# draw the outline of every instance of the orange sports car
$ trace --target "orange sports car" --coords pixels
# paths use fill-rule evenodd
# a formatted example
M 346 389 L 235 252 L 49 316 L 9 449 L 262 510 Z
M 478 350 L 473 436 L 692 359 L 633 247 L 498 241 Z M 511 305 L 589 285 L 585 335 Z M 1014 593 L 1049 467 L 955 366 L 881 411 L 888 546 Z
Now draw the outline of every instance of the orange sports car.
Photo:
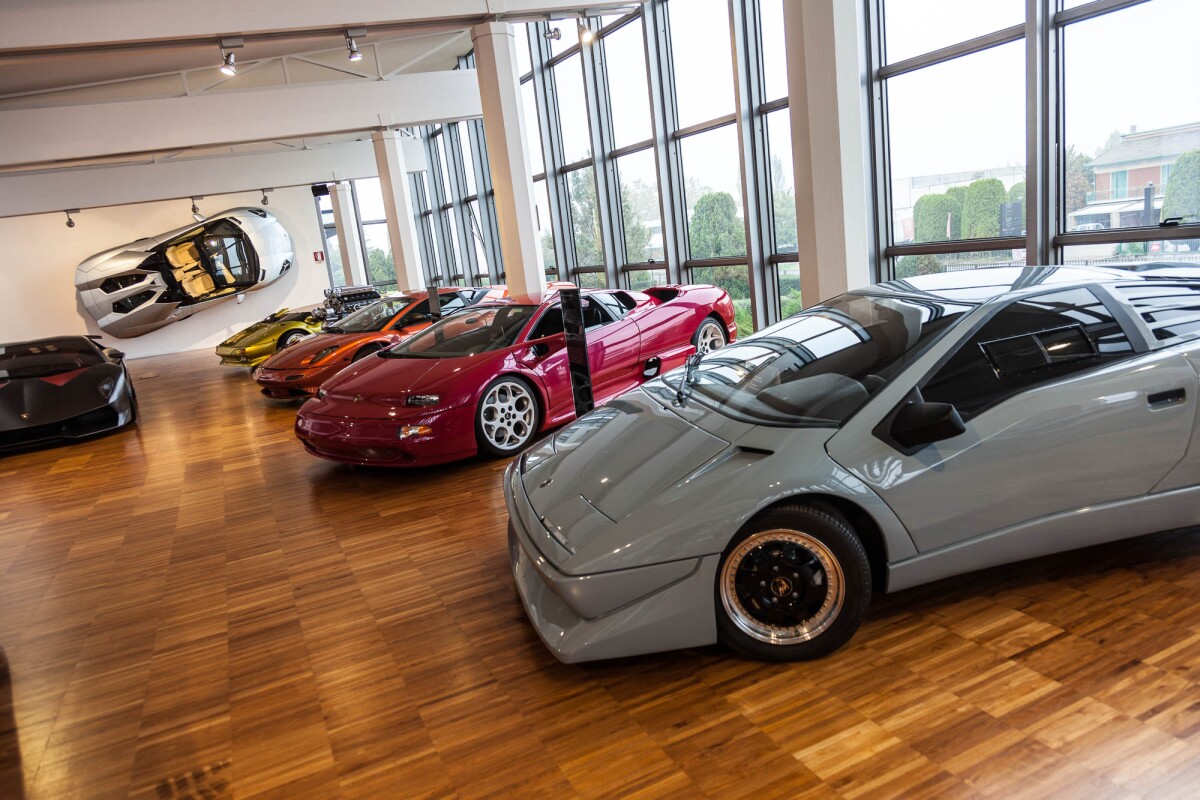
M 253 376 L 265 395 L 274 398 L 295 398 L 315 395 L 320 384 L 354 361 L 395 344 L 429 326 L 435 320 L 430 314 L 427 290 L 393 294 L 375 303 L 360 309 L 327 327 L 325 332 L 308 337 L 273 355 L 254 371 Z M 491 288 L 442 288 L 439 292 L 442 313 L 462 308 L 503 292 L 504 287 Z

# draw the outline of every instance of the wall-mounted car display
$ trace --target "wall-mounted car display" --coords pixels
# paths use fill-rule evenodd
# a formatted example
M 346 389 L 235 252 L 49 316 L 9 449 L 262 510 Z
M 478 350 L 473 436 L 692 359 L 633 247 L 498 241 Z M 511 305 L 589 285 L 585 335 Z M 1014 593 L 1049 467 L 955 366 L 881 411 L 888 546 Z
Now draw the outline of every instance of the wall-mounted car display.
M 137 407 L 133 384 L 123 363 L 123 353 L 102 347 L 90 338 L 82 336 L 65 336 L 0 345 L 0 451 L 73 440 L 117 429 L 137 421 Z
M 227 210 L 205 221 L 107 250 L 88 258 L 77 267 L 75 285 L 85 307 L 104 332 L 119 338 L 137 337 L 187 317 L 241 293 L 266 286 L 288 271 L 294 259 L 291 237 L 274 215 L 261 208 L 246 207 Z
M 302 338 L 321 330 L 323 322 L 316 314 L 314 309 L 291 310 L 282 309 L 259 321 L 254 323 L 229 337 L 216 348 L 215 352 L 221 359 L 220 364 L 228 366 L 253 367 Z
M 1135 273 L 1061 268 L 998 268 L 916 277 L 851 292 L 804 311 L 623 396 L 546 439 L 510 465 L 505 481 L 512 569 L 529 618 L 547 646 L 564 662 L 606 658 L 723 642 L 746 656 L 784 660 L 824 656 L 848 641 L 864 617 L 873 590 L 890 592 L 985 567 L 1200 522 L 1200 432 L 1197 421 L 1200 356 L 1200 281 L 1169 267 Z
M 399 293 L 359 309 L 343 319 L 326 324 L 323 332 L 268 358 L 254 374 L 265 395 L 275 398 L 307 397 L 315 395 L 320 385 L 351 363 L 399 342 L 432 324 L 434 320 L 430 313 L 429 293 L 425 290 L 409 293 Z M 479 301 L 489 292 L 486 288 L 439 289 L 442 313 L 452 312 Z
M 324 290 L 325 300 L 323 306 L 316 310 L 317 316 L 326 322 L 332 322 L 340 319 L 350 313 L 377 301 L 383 296 L 377 287 L 370 285 L 359 285 L 328 288 Z
M 537 306 L 507 300 L 489 301 L 450 316 L 401 344 L 351 365 L 322 386 L 316 398 L 304 404 L 297 415 L 296 432 L 310 453 L 340 462 L 400 467 L 440 463 L 469 457 L 480 451 L 493 456 L 510 456 L 529 444 L 538 432 L 569 422 L 575 415 L 561 308 L 556 290 Z M 714 286 L 651 287 L 644 292 L 583 290 L 588 355 L 596 404 L 602 403 L 683 362 L 698 347 L 714 350 L 737 337 L 733 305 L 727 293 Z

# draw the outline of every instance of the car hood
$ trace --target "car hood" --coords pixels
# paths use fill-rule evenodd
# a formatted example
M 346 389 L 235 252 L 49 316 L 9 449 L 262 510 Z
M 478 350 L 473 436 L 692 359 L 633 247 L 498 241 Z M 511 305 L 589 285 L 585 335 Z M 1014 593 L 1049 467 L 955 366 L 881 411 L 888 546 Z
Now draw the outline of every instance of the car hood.
M 440 409 L 454 408 L 471 401 L 482 385 L 488 381 L 507 350 L 460 358 L 390 358 L 374 355 L 355 362 L 322 385 L 324 397 L 306 404 L 304 410 L 324 415 L 363 419 L 388 419 L 429 414 Z M 437 394 L 442 398 L 436 407 L 410 407 L 405 405 L 407 396 L 413 394 Z
M 308 359 L 320 351 L 331 346 L 342 347 L 352 344 L 365 335 L 361 334 L 341 334 L 319 333 L 312 336 L 308 336 L 271 356 L 263 365 L 266 369 L 293 369 L 311 366 L 307 363 Z
M 224 347 L 248 347 L 277 338 L 288 324 L 279 322 L 264 322 L 260 321 L 232 335 L 220 345 Z
M 592 412 L 538 445 L 525 456 L 522 484 L 536 515 L 559 542 L 574 552 L 586 549 L 591 538 L 603 534 L 643 507 L 658 504 L 669 489 L 728 448 L 730 442 L 697 427 L 661 405 L 641 390 L 632 391 Z
M 107 404 L 109 398 L 98 389 L 107 378 L 120 383 L 122 368 L 112 364 L 100 364 L 41 377 L 9 380 L 0 378 L 0 431 L 16 430 L 66 420 Z
M 739 422 L 690 402 L 685 410 L 658 399 L 644 387 L 625 394 L 539 443 L 514 465 L 506 489 L 510 497 L 510 512 L 518 515 L 540 553 L 566 575 L 589 575 L 720 554 L 736 531 L 760 509 L 804 491 L 856 496 L 861 503 L 883 504 L 853 476 L 829 458 L 824 448 L 836 428 L 776 428 Z

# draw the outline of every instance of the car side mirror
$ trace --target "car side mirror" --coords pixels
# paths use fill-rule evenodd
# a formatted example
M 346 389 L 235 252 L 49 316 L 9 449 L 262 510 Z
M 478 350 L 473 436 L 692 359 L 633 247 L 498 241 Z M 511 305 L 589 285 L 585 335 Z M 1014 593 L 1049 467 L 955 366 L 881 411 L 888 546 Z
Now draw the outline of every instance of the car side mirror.
M 537 342 L 531 345 L 530 352 L 537 358 L 543 358 L 551 352 L 550 344 L 546 342 Z
M 107 348 L 106 351 L 107 355 L 113 360 L 119 362 L 123 361 L 126 355 L 124 352 L 110 348 Z
M 895 442 L 906 448 L 915 448 L 931 443 L 956 437 L 967 430 L 961 417 L 954 406 L 950 404 L 917 400 L 908 402 L 899 408 L 892 421 L 889 432 Z

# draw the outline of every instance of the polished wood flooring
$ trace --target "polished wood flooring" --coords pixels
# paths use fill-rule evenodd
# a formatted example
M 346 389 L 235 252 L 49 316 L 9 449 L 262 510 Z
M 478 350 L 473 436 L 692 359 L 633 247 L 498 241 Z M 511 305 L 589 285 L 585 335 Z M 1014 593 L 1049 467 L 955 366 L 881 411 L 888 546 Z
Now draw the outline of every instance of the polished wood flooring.
M 819 663 L 776 665 L 747 662 L 717 647 L 583 666 L 560 665 L 544 650 L 524 618 L 508 574 L 500 462 L 476 461 L 423 472 L 375 471 L 333 465 L 306 455 L 290 431 L 296 405 L 263 399 L 244 372 L 221 369 L 209 352 L 131 361 L 144 417 L 138 428 L 86 443 L 0 458 L 0 643 L 12 667 L 12 690 L 0 689 L 0 794 L 43 798 L 753 797 L 814 798 L 946 797 L 1115 798 L 1200 797 L 1200 535 L 1174 532 L 994 570 L 878 600 L 850 646 Z M 21 749 L 18 767 L 10 729 L 13 715 Z

